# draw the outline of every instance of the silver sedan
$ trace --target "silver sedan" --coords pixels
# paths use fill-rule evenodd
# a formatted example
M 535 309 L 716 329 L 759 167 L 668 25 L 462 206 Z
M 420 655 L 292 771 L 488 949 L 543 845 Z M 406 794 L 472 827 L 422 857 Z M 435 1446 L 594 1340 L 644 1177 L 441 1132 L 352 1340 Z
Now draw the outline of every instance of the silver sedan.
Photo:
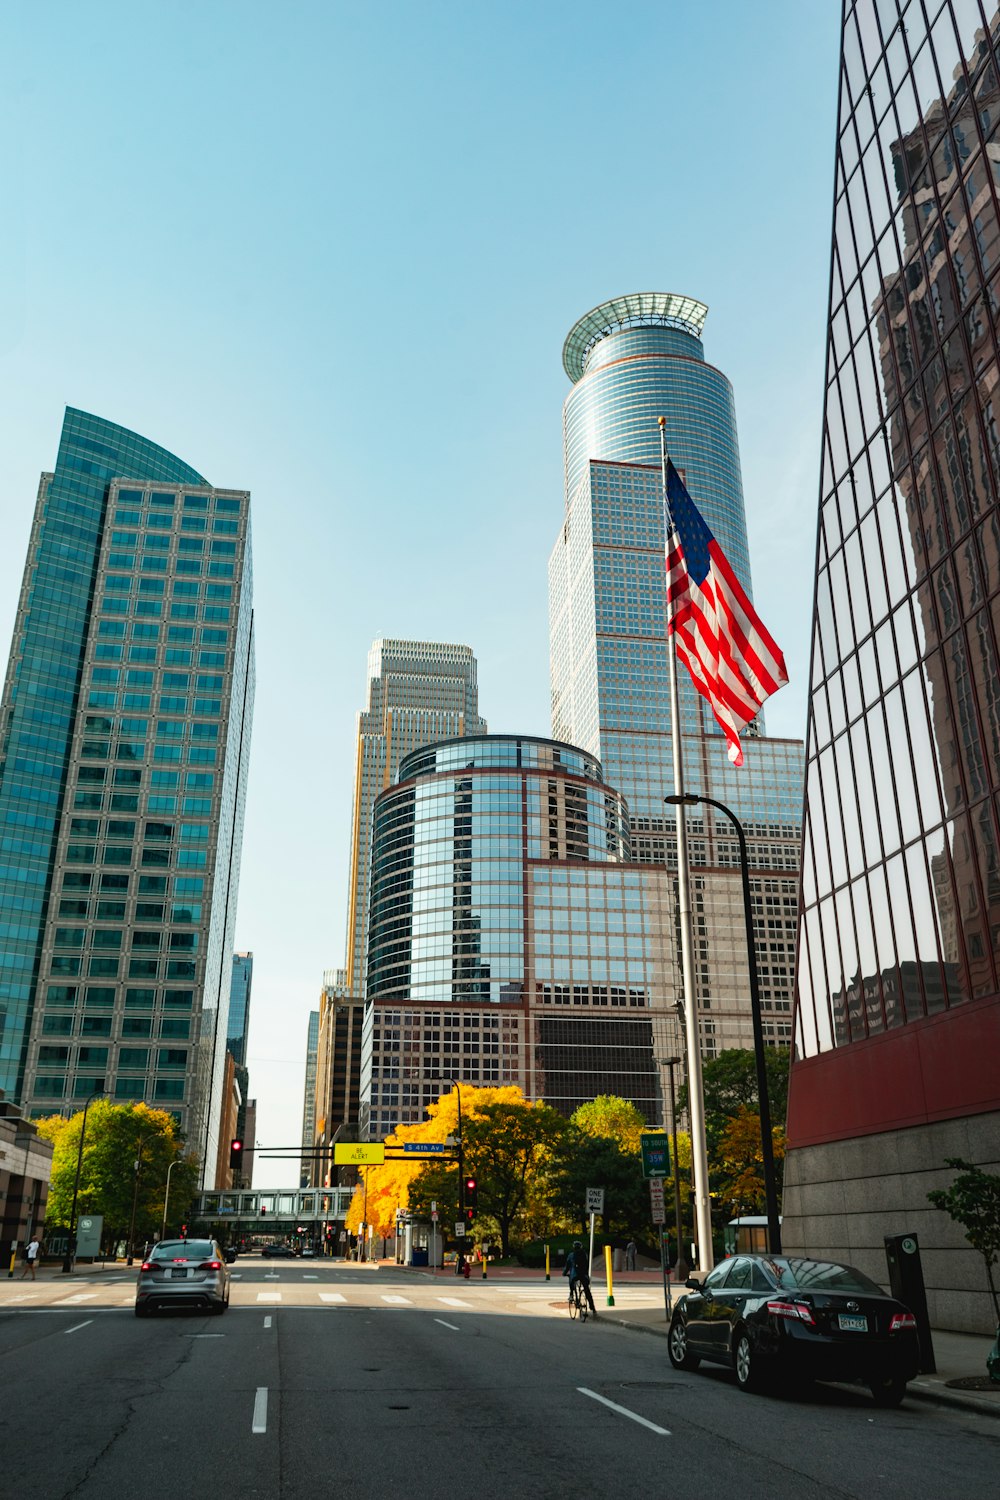
M 206 1239 L 165 1240 L 156 1245 L 141 1266 L 138 1278 L 135 1305 L 135 1317 L 149 1316 L 157 1307 L 189 1307 L 205 1309 L 222 1316 L 229 1304 L 230 1277 L 224 1254 L 217 1242 Z

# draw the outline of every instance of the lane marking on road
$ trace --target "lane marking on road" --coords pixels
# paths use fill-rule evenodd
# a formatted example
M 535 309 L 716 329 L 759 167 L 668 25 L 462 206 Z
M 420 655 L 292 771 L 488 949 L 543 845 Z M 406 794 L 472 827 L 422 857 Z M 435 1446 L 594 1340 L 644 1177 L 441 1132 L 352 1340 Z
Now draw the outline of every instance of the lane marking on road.
M 381 1300 L 388 1304 L 400 1306 L 404 1305 L 408 1306 L 413 1304 L 409 1299 L 400 1295 L 390 1294 L 381 1294 Z
M 227 1335 L 220 1333 L 198 1333 L 186 1335 L 193 1339 L 210 1339 L 223 1338 Z
M 272 1325 L 272 1316 L 268 1315 L 263 1319 L 263 1325 L 265 1329 L 270 1329 Z
M 282 1292 L 259 1292 L 256 1297 L 257 1303 L 276 1303 L 282 1300 Z
M 262 1387 L 256 1390 L 252 1422 L 252 1434 L 258 1434 L 267 1433 L 267 1416 L 268 1388 Z
M 434 1320 L 443 1326 L 453 1331 L 460 1331 L 459 1326 L 451 1324 L 440 1318 L 435 1318 Z
M 89 1319 L 84 1322 L 64 1331 L 65 1334 L 70 1334 L 88 1326 L 92 1323 L 93 1319 Z
M 319 1292 L 320 1300 L 326 1303 L 333 1303 L 342 1304 L 346 1303 L 346 1297 L 342 1294 L 334 1292 Z
M 3 1299 L 4 1305 L 21 1302 L 34 1299 L 38 1297 L 39 1293 L 32 1293 L 28 1292 L 14 1295 L 7 1298 Z
M 87 1300 L 96 1300 L 97 1293 L 80 1293 L 57 1301 L 54 1306 L 68 1306 L 78 1304 Z
M 446 1305 L 451 1307 L 468 1309 L 474 1305 L 457 1298 L 440 1296 L 437 1300 Z
M 318 1275 L 314 1274 L 304 1274 L 302 1280 L 317 1280 L 319 1279 Z
M 279 1279 L 279 1273 L 268 1272 L 264 1274 L 264 1279 Z
M 670 1431 L 661 1427 L 638 1414 L 587 1388 L 579 1387 L 576 1389 L 582 1394 L 604 1405 L 615 1412 L 632 1420 L 659 1435 L 670 1436 Z

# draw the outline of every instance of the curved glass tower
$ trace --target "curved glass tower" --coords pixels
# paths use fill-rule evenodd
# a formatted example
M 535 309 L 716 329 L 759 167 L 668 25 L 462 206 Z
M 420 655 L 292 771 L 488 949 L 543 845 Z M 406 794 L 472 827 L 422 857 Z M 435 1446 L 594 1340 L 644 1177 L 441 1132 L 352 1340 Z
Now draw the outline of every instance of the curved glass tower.
M 373 815 L 370 919 L 360 1115 L 363 1132 L 376 1139 L 401 1124 L 414 1123 L 454 1078 L 481 1087 L 513 1084 L 567 1114 L 599 1093 L 632 1098 L 650 1121 L 660 1118 L 654 1057 L 670 1055 L 674 1039 L 676 980 L 672 954 L 673 907 L 663 897 L 658 873 L 632 866 L 625 799 L 604 780 L 599 760 L 574 746 L 522 735 L 451 739 L 405 756 L 395 785 L 378 796 Z
M 700 336 L 709 310 L 704 304 L 675 294 L 639 293 L 613 299 L 588 312 L 572 328 L 563 347 L 563 366 L 574 385 L 564 403 L 563 423 L 566 500 L 569 506 L 593 459 L 660 466 L 659 416 L 665 416 L 668 451 L 748 593 L 752 595 L 733 391 L 727 376 L 706 361 Z

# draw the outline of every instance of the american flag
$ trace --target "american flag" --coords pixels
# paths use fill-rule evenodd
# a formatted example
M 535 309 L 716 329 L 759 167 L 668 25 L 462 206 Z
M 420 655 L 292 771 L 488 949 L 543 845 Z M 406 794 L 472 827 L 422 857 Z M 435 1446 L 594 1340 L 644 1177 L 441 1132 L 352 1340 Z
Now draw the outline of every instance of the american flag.
M 688 669 L 697 690 L 706 698 L 727 739 L 729 760 L 738 767 L 744 761 L 738 733 L 754 718 L 766 699 L 788 681 L 783 655 L 764 626 L 671 462 L 667 463 L 667 495 L 671 520 L 666 549 L 668 632 L 674 634 L 677 653 Z

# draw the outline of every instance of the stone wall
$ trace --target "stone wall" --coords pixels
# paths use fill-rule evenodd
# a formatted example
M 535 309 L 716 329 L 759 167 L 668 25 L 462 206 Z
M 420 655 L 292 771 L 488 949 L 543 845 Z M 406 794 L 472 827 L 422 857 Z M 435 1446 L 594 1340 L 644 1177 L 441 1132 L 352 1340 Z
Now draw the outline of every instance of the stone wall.
M 968 1245 L 961 1227 L 927 1201 L 928 1190 L 950 1186 L 956 1173 L 943 1164 L 948 1157 L 962 1157 L 987 1171 L 1000 1172 L 1000 1114 L 996 1112 L 791 1150 L 785 1163 L 782 1240 L 784 1251 L 849 1262 L 888 1288 L 884 1236 L 909 1232 L 918 1236 L 932 1328 L 992 1334 L 997 1324 L 982 1257 Z

